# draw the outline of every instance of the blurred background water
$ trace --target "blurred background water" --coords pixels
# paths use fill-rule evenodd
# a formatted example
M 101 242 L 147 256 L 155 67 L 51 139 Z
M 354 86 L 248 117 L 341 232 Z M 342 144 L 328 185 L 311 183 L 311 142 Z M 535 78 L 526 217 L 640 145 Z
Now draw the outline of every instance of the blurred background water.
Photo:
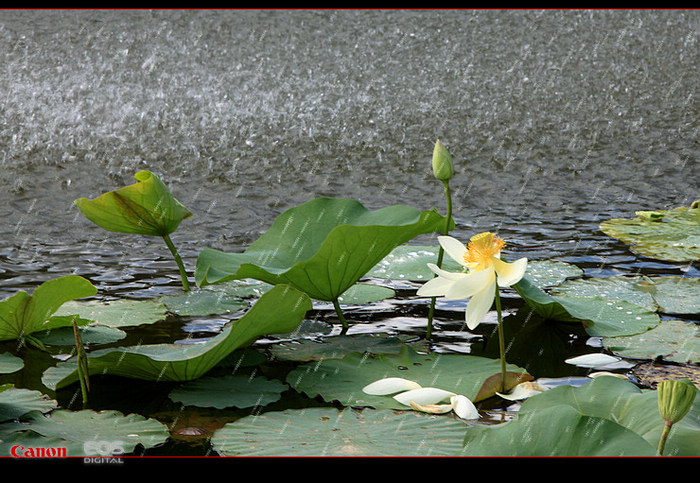
M 700 198 L 698 128 L 698 11 L 467 10 L 413 11 L 267 11 L 241 10 L 127 11 L 0 11 L 0 274 L 0 296 L 34 288 L 43 281 L 73 272 L 87 277 L 106 295 L 148 297 L 182 290 L 176 268 L 162 240 L 105 232 L 81 216 L 71 202 L 135 182 L 133 173 L 145 168 L 159 175 L 195 216 L 183 222 L 173 237 L 190 272 L 202 247 L 240 252 L 261 235 L 282 211 L 319 196 L 356 198 L 372 210 L 394 204 L 446 210 L 441 183 L 433 179 L 430 162 L 435 141 L 439 138 L 453 155 L 457 172 L 452 184 L 457 229 L 451 234 L 464 239 L 482 230 L 496 231 L 509 242 L 507 255 L 574 262 L 597 276 L 648 270 L 697 276 L 697 266 L 656 262 L 633 255 L 625 245 L 600 233 L 598 223 L 608 218 L 633 216 L 635 210 L 672 208 Z M 436 243 L 426 235 L 414 243 Z

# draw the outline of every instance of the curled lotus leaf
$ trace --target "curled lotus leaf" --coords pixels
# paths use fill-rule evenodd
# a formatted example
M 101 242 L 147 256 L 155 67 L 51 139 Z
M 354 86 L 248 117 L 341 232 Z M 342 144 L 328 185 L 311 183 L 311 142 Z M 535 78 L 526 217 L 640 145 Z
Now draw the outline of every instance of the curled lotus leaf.
M 422 211 L 408 206 L 396 205 L 370 211 L 354 199 L 317 198 L 286 211 L 276 218 L 271 227 L 243 253 L 227 253 L 212 249 L 203 249 L 197 260 L 195 275 L 197 285 L 202 286 L 238 279 L 250 278 L 273 284 L 285 283 L 303 291 L 316 300 L 334 301 L 352 286 L 395 248 L 419 235 L 444 230 L 445 218 L 434 211 Z
M 182 220 L 191 217 L 192 213 L 177 200 L 159 177 L 149 171 L 143 170 L 135 174 L 136 183 L 116 190 L 105 193 L 95 199 L 79 198 L 74 202 L 84 216 L 97 225 L 106 230 L 114 232 L 155 236 L 165 236 L 176 230 Z

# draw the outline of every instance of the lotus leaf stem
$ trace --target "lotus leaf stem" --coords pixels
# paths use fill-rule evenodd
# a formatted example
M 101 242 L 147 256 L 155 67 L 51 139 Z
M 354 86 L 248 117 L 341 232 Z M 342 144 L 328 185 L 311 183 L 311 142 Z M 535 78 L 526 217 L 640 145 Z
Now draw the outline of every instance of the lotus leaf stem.
M 338 316 L 343 326 L 342 334 L 343 333 L 345 333 L 348 329 L 348 323 L 343 314 L 341 309 L 337 298 L 333 300 L 333 305 Z
M 162 237 L 170 250 L 178 266 L 181 278 L 184 291 L 187 292 L 190 290 L 186 271 L 184 265 L 180 256 L 178 252 L 168 234 L 164 234 Z

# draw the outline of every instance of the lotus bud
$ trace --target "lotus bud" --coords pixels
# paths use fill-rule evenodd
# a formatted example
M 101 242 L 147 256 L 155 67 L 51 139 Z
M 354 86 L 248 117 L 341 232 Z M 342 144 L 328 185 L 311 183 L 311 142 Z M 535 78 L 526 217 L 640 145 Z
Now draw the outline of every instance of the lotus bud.
M 658 394 L 658 405 L 660 414 L 667 424 L 674 424 L 681 420 L 688 412 L 692 406 L 697 393 L 697 388 L 687 379 L 679 380 L 666 380 L 658 384 L 657 388 Z
M 451 179 L 454 173 L 454 167 L 452 159 L 449 153 L 441 142 L 437 139 L 434 149 L 432 161 L 432 165 L 434 176 L 439 180 L 445 182 Z

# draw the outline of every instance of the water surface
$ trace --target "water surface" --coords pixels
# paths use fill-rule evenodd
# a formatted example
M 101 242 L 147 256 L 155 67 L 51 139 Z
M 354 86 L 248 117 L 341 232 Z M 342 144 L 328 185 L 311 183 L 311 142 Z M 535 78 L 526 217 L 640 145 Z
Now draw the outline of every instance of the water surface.
M 195 213 L 172 237 L 191 271 L 202 247 L 241 251 L 264 232 L 280 212 L 318 196 L 353 197 L 373 209 L 396 203 L 445 211 L 441 184 L 432 177 L 430 162 L 434 141 L 440 138 L 455 158 L 457 172 L 454 181 L 456 236 L 466 238 L 482 230 L 496 231 L 509 242 L 509 255 L 559 259 L 578 263 L 596 276 L 659 269 L 665 273 L 698 274 L 689 264 L 658 264 L 637 257 L 598 230 L 599 221 L 645 209 L 662 209 L 689 204 L 700 196 L 698 150 L 698 37 L 700 12 L 694 11 L 87 11 L 0 11 L 0 216 L 0 295 L 32 289 L 45 280 L 73 272 L 88 277 L 104 294 L 147 297 L 180 290 L 177 270 L 161 240 L 107 233 L 84 219 L 71 202 L 132 183 L 135 171 L 148 168 L 166 181 L 177 198 Z M 426 235 L 415 243 L 435 243 Z

